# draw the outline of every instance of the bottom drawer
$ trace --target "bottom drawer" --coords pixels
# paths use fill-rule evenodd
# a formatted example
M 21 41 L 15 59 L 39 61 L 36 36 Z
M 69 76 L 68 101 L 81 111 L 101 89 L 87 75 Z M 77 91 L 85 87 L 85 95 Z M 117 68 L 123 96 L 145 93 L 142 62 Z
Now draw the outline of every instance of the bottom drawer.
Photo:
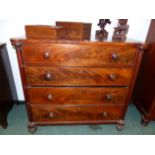
M 38 122 L 57 122 L 82 121 L 97 121 L 112 120 L 116 120 L 121 119 L 123 110 L 123 106 L 97 106 L 99 105 L 90 106 L 84 105 L 86 106 L 55 106 L 48 105 L 44 106 L 31 106 L 32 112 L 33 121 Z

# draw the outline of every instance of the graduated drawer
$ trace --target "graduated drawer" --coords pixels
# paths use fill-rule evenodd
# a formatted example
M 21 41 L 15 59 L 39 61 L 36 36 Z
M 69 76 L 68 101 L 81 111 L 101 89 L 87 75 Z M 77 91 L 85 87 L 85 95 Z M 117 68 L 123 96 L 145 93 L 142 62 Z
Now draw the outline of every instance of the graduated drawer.
M 25 69 L 27 84 L 33 85 L 54 86 L 88 86 L 94 86 L 101 85 L 106 86 L 121 85 L 119 86 L 125 85 L 129 85 L 131 78 L 133 70 L 132 68 L 112 68 L 92 67 L 35 67 L 30 67 L 26 66 Z
M 108 64 L 113 65 L 131 65 L 135 63 L 137 47 L 135 44 L 104 44 L 98 43 L 76 44 L 51 44 L 41 43 L 39 44 L 28 44 L 23 46 L 22 55 L 23 55 L 23 59 L 25 63 L 47 63 L 52 65 L 61 66 L 100 66 Z
M 123 110 L 123 106 L 100 106 L 96 105 L 92 106 L 53 106 L 48 105 L 44 106 L 31 106 L 32 114 L 33 121 L 38 122 L 58 122 L 67 123 L 77 121 L 100 121 L 116 120 L 121 119 L 122 114 Z
M 56 105 L 74 105 L 85 104 L 90 105 L 97 104 L 104 105 L 108 105 L 113 104 L 111 105 L 125 104 L 125 102 L 128 92 L 128 88 L 97 88 L 91 87 L 93 88 L 85 87 L 57 87 L 59 88 L 52 87 L 54 88 L 28 88 L 29 100 L 31 104 L 36 105 L 43 105 L 47 104 Z

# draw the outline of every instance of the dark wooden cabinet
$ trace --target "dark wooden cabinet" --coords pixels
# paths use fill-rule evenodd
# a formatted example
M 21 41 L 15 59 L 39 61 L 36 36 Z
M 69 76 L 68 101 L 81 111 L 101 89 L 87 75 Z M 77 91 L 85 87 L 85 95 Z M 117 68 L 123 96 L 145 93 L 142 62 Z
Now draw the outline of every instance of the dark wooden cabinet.
M 3 128 L 7 128 L 8 125 L 7 120 L 7 116 L 12 107 L 14 102 L 17 101 L 17 96 L 15 87 L 13 77 L 10 63 L 7 51 L 6 46 L 5 44 L 0 44 L 0 124 Z
M 137 73 L 140 64 L 143 51 L 143 47 L 142 44 L 133 42 L 109 42 L 87 41 L 68 41 L 56 40 L 58 41 L 46 40 L 16 39 L 11 39 L 12 44 L 16 49 L 22 80 L 29 120 L 29 131 L 34 132 L 36 129 L 37 125 L 80 124 L 99 124 L 116 123 L 118 129 L 122 129 L 125 123 L 124 122 L 125 116 Z
M 139 72 L 138 77 L 136 81 L 136 83 L 133 94 L 133 101 L 136 105 L 142 114 L 143 115 L 142 118 L 141 123 L 144 125 L 148 125 L 148 124 L 151 120 L 155 120 L 155 20 L 154 18 L 151 22 L 150 26 L 146 40 L 147 47 L 145 52 L 143 56 L 142 63 Z

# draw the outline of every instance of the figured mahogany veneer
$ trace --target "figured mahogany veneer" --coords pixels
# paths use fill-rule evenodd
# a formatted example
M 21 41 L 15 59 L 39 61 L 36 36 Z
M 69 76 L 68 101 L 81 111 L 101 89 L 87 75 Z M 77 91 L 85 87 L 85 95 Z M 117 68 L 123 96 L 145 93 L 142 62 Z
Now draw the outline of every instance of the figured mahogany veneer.
M 135 44 L 112 44 L 106 43 L 108 44 L 102 43 L 104 44 L 98 43 L 93 43 L 89 44 L 86 42 L 87 43 L 73 44 L 60 43 L 58 44 L 43 43 L 39 44 L 27 43 L 22 47 L 22 53 L 23 59 L 26 64 L 30 63 L 37 64 L 41 64 L 45 63 L 49 65 L 64 66 L 101 66 L 109 64 L 110 65 L 134 65 L 136 61 L 137 47 Z
M 141 60 L 143 46 L 138 43 L 103 42 L 83 41 L 41 40 L 19 39 L 12 39 L 12 45 L 16 48 L 23 85 L 29 119 L 30 122 L 28 126 L 31 132 L 35 130 L 37 125 L 71 124 L 93 124 L 116 123 L 119 130 L 122 129 L 124 125 L 124 120 L 127 108 Z
M 87 86 L 85 85 L 91 86 L 95 86 L 99 85 L 106 86 L 111 86 L 115 85 L 122 86 L 126 85 L 126 86 L 130 84 L 130 82 L 133 70 L 132 68 L 127 69 L 125 68 L 114 68 L 88 67 L 39 67 L 31 67 L 27 66 L 29 67 L 25 67 L 25 72 L 26 76 L 27 84 L 32 85 L 46 85 L 53 86 L 51 85 L 58 86 Z
M 119 119 L 121 116 L 123 111 L 123 107 L 121 106 L 100 106 L 96 105 L 92 106 L 62 106 L 55 106 L 48 105 L 44 106 L 32 106 L 32 111 L 33 115 L 32 116 L 35 122 L 49 122 L 53 123 L 57 122 L 62 123 L 69 123 L 70 120 L 72 122 L 77 121 L 107 121 Z
M 43 105 L 48 104 L 53 105 L 57 104 L 58 105 L 73 105 L 78 104 L 82 105 L 83 104 L 92 105 L 96 104 L 105 105 L 115 105 L 124 104 L 126 97 L 128 93 L 128 88 L 109 88 L 91 87 L 93 88 L 87 87 L 53 87 L 43 88 L 39 87 L 35 88 L 31 87 L 33 88 L 28 88 L 29 99 L 31 104 L 36 105 Z

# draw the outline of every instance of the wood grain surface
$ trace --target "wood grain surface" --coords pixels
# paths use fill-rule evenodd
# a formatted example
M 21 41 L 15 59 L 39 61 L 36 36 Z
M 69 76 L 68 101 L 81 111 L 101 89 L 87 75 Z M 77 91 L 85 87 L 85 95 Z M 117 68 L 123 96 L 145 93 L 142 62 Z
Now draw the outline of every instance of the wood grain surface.
M 60 122 L 78 121 L 96 121 L 107 120 L 105 121 L 112 120 L 117 120 L 121 118 L 121 115 L 123 110 L 123 106 L 95 106 L 97 105 L 91 106 L 55 106 L 47 105 L 45 106 L 33 106 L 31 107 L 33 115 L 33 120 L 37 122 L 55 122 L 62 121 Z
M 29 99 L 31 104 L 38 105 L 50 104 L 53 105 L 57 104 L 58 105 L 79 105 L 86 104 L 91 105 L 95 104 L 106 105 L 120 105 L 125 103 L 125 100 L 128 93 L 128 88 L 111 88 L 91 87 L 93 88 L 87 87 L 51 87 L 35 88 L 31 87 L 33 88 L 28 88 Z
M 117 123 L 119 129 L 124 126 L 124 120 L 128 105 L 139 66 L 141 61 L 142 51 L 142 47 L 141 43 L 117 42 L 79 41 L 63 40 L 49 40 L 41 39 L 43 40 L 22 39 L 14 38 L 16 39 L 11 39 L 12 45 L 16 47 L 17 54 L 19 62 L 28 113 L 30 123 L 29 128 L 35 129 L 35 125 L 76 124 L 94 124 Z M 74 34 L 74 31 L 70 32 Z
M 52 86 L 50 85 L 61 86 L 69 86 L 73 85 L 80 86 L 107 86 L 115 86 L 113 85 L 122 86 L 126 85 L 125 86 L 129 85 L 131 78 L 133 70 L 132 68 L 115 68 L 117 69 L 112 68 L 92 67 L 43 67 L 30 67 L 26 66 L 25 69 L 27 84 L 34 85 L 47 85 Z
M 131 44 L 127 45 L 120 45 L 122 46 L 110 44 L 112 45 L 106 44 L 108 45 L 96 44 L 81 45 L 77 44 L 45 44 L 41 43 L 43 44 L 27 45 L 23 46 L 23 52 L 22 50 L 23 59 L 25 63 L 42 63 L 40 64 L 46 63 L 51 65 L 62 66 L 100 66 L 108 64 L 119 65 L 132 65 L 135 63 L 136 53 L 137 49 Z M 48 53 L 50 55 L 47 59 L 45 55 Z M 117 56 L 117 59 L 113 58 Z

